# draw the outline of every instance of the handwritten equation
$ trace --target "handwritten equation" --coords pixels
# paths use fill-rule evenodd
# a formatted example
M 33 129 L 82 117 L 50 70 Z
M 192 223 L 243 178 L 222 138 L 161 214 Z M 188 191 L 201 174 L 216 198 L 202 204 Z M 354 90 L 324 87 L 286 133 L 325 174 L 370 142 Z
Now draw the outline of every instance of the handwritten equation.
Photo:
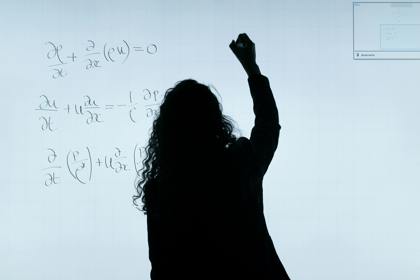
M 46 94 L 42 94 L 38 97 L 40 101 L 35 110 L 40 112 L 39 120 L 40 122 L 40 128 L 42 132 L 55 132 L 58 128 L 55 118 L 58 114 L 63 113 L 68 116 L 72 115 L 82 118 L 86 125 L 91 125 L 103 123 L 105 120 L 105 115 L 111 111 L 124 111 L 129 121 L 133 123 L 137 123 L 139 117 L 137 112 L 141 104 L 145 112 L 142 115 L 147 118 L 155 117 L 163 97 L 158 90 L 151 90 L 146 88 L 142 90 L 140 94 L 132 91 L 128 91 L 128 102 L 115 104 L 106 103 L 99 103 L 96 99 L 89 95 L 84 95 L 80 102 L 63 104 L 61 107 L 56 99 Z
M 59 43 L 50 41 L 45 43 L 47 49 L 45 55 L 48 62 L 48 67 L 51 72 L 51 79 L 60 79 L 66 77 L 68 74 L 68 69 L 71 64 L 79 64 L 80 70 L 89 71 L 96 69 L 101 68 L 107 64 L 113 64 L 118 63 L 122 64 L 126 62 L 133 53 L 142 53 L 146 55 L 155 55 L 158 51 L 157 44 L 153 43 L 142 45 L 131 45 L 126 40 L 122 40 L 118 43 L 112 43 L 106 42 L 100 45 L 99 45 L 93 40 L 87 40 L 86 44 L 84 44 L 82 51 L 77 52 L 73 49 L 69 50 L 64 50 L 63 45 Z
M 113 174 L 122 174 L 134 171 L 138 175 L 142 165 L 142 161 L 145 156 L 145 147 L 135 145 L 133 149 L 130 157 L 120 147 L 115 147 L 105 154 L 95 154 L 92 148 L 87 146 L 79 149 L 72 149 L 64 153 L 59 154 L 54 147 L 48 147 L 45 152 L 44 168 L 41 169 L 44 175 L 43 184 L 46 188 L 66 182 L 66 178 L 62 175 L 67 175 L 67 179 L 82 184 L 86 184 L 92 181 L 95 173 L 102 171 L 107 171 Z

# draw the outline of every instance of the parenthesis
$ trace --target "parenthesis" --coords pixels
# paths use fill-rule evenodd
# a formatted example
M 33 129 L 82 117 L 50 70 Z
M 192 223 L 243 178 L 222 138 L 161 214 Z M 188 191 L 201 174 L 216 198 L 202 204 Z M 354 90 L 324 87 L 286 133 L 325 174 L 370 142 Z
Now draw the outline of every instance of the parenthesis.
M 106 60 L 109 62 L 109 60 L 106 55 L 106 47 L 107 43 L 105 43 L 104 46 L 103 50 L 103 54 Z
M 89 181 L 91 181 L 93 165 L 92 164 L 92 158 L 91 153 L 89 147 L 86 147 L 89 157 L 90 164 L 90 168 Z
M 133 123 L 137 123 L 136 122 L 133 117 L 132 114 L 132 110 L 133 110 L 135 109 L 131 109 L 129 112 L 129 114 L 130 118 Z
M 130 52 L 130 47 L 128 43 L 124 40 L 123 41 L 127 47 L 128 52 L 127 53 L 126 57 L 125 58 L 122 62 L 123 63 L 126 61 L 129 56 Z
M 113 158 L 111 157 L 110 158 L 109 164 L 110 162 L 110 168 L 115 171 L 115 167 L 114 169 L 112 162 Z
M 70 150 L 67 154 L 66 159 L 67 168 L 70 174 L 74 177 L 73 173 L 71 171 L 69 164 L 69 160 Z

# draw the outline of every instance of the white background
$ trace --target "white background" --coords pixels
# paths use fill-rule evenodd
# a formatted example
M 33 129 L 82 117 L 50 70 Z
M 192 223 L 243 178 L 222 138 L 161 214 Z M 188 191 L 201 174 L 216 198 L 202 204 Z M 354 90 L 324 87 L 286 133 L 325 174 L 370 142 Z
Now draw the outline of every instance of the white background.
M 66 156 L 70 151 L 90 149 L 95 158 L 113 155 L 117 146 L 123 151 L 131 168 L 133 149 L 136 144 L 143 145 L 147 139 L 151 119 L 142 117 L 144 105 L 139 102 L 135 124 L 128 119 L 127 109 L 102 111 L 104 122 L 87 125 L 83 117 L 61 111 L 51 115 L 57 128 L 55 132 L 45 133 L 41 130 L 40 111 L 36 111 L 43 93 L 52 97 L 62 109 L 68 104 L 81 104 L 85 94 L 92 95 L 99 105 L 128 103 L 128 91 L 140 92 L 147 87 L 161 93 L 181 79 L 190 78 L 215 86 L 220 95 L 225 113 L 236 120 L 239 135 L 248 136 L 254 120 L 246 75 L 227 45 L 242 32 L 246 32 L 256 44 L 258 62 L 263 73 L 269 78 L 277 102 L 282 127 L 278 149 L 264 181 L 265 214 L 270 232 L 281 260 L 292 279 L 339 279 L 343 280 L 382 279 L 420 279 L 419 173 L 420 161 L 419 61 L 353 61 L 352 56 L 352 3 L 348 1 L 15 1 L 2 3 L 0 14 L 2 45 L 0 54 L 2 146 L 0 189 L 0 278 L 9 280 L 126 279 L 148 279 L 150 270 L 147 241 L 146 217 L 131 205 L 135 176 L 133 171 L 116 173 L 109 169 L 94 168 L 90 183 L 78 184 L 66 170 Z M 137 46 L 155 42 L 159 50 L 155 55 L 133 54 L 123 63 L 107 63 L 101 55 L 102 68 L 86 72 L 83 60 L 67 65 L 68 76 L 52 80 L 50 62 L 46 57 L 48 40 L 63 45 L 63 52 L 76 52 L 81 60 L 88 40 L 95 40 L 100 50 L 106 42 L 111 45 L 125 40 Z M 61 183 L 48 187 L 43 186 L 49 147 L 56 149 Z

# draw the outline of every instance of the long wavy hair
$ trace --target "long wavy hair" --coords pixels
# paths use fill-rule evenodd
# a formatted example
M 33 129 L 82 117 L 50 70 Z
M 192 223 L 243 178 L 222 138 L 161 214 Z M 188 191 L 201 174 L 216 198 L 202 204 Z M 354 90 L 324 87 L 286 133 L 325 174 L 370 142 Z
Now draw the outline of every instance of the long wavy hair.
M 142 162 L 143 166 L 138 172 L 135 187 L 136 193 L 133 197 L 133 204 L 146 215 L 154 206 L 155 194 L 158 190 L 158 186 L 166 182 L 171 183 L 181 176 L 187 177 L 193 175 L 192 169 L 201 164 L 191 164 L 192 159 L 205 161 L 209 157 L 218 155 L 220 151 L 232 144 L 237 138 L 233 132 L 235 128 L 232 119 L 222 113 L 223 109 L 217 98 L 209 86 L 200 83 L 192 79 L 186 79 L 178 82 L 166 91 L 157 116 L 153 122 L 152 131 L 145 150 L 145 157 Z M 140 197 L 143 205 L 139 209 L 137 201 Z M 188 167 L 183 166 L 189 163 Z M 177 192 L 174 188 L 172 191 Z

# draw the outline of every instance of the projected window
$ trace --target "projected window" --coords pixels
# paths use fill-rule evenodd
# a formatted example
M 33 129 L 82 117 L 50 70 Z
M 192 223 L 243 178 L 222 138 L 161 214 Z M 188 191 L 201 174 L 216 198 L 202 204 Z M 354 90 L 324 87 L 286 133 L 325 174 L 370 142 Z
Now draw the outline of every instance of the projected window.
M 420 59 L 420 2 L 353 2 L 353 58 L 357 60 L 376 59 Z

